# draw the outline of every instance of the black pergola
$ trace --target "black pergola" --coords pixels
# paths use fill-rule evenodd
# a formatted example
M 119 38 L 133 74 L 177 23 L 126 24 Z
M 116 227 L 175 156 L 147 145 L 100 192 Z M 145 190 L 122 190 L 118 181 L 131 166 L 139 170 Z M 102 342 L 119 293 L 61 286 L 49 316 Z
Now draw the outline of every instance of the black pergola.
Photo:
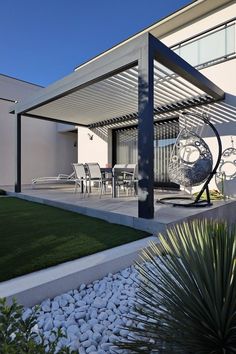
M 16 173 L 15 192 L 21 192 L 21 116 L 47 120 L 91 128 L 100 127 L 114 123 L 125 124 L 130 120 L 138 119 L 138 157 L 139 187 L 138 216 L 144 218 L 153 218 L 154 214 L 153 178 L 154 174 L 153 136 L 153 127 L 154 115 L 172 112 L 224 99 L 224 92 L 211 81 L 190 65 L 161 42 L 150 34 L 146 33 L 110 50 L 103 55 L 79 67 L 76 71 L 64 78 L 41 90 L 35 95 L 24 101 L 16 103 L 10 112 L 16 115 Z

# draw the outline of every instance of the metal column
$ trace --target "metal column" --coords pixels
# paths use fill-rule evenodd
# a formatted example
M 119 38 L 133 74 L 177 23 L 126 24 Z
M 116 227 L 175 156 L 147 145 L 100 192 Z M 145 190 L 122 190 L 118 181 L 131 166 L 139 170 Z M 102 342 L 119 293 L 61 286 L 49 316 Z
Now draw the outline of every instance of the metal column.
M 15 153 L 16 160 L 15 167 L 15 191 L 16 193 L 20 193 L 21 191 L 21 114 L 16 114 L 16 137 L 15 144 L 16 148 Z
M 154 64 L 152 48 L 150 46 L 149 36 L 148 34 L 145 46 L 141 48 L 138 64 L 139 75 L 138 82 L 138 161 L 139 187 L 138 195 L 139 193 L 138 206 L 138 216 L 142 218 L 150 219 L 154 217 L 154 198 L 153 194 L 154 176 L 154 147 L 153 143 L 154 139 L 153 108 L 154 99 L 153 84 L 153 64 Z

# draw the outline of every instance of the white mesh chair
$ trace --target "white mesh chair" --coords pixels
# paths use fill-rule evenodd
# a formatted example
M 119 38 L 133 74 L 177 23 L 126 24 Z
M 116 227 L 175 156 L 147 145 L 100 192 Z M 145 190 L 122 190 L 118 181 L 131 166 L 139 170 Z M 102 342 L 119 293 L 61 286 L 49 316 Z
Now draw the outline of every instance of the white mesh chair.
M 74 191 L 76 194 L 78 186 L 81 188 L 81 191 L 84 195 L 85 197 L 85 193 L 88 192 L 87 185 L 87 177 L 84 165 L 81 163 L 72 163 L 75 174 L 75 189 Z
M 138 189 L 138 165 L 136 164 L 128 164 L 126 165 L 126 169 L 127 170 L 123 171 L 123 180 L 124 186 L 127 192 L 127 195 L 131 190 L 131 194 L 135 195 L 139 194 L 137 193 Z
M 113 170 L 113 194 L 116 195 L 116 191 L 118 191 L 118 195 L 119 197 L 121 187 L 125 188 L 124 183 L 124 170 L 126 169 L 127 165 L 128 164 L 115 164 L 113 167 L 112 172 Z
M 91 188 L 92 182 L 98 182 L 98 184 L 100 191 L 100 198 L 102 194 L 102 193 L 106 191 L 106 184 L 107 182 L 111 182 L 111 178 L 106 178 L 102 173 L 100 167 L 98 163 L 87 163 L 85 164 L 88 176 L 89 186 L 89 192 L 91 192 Z

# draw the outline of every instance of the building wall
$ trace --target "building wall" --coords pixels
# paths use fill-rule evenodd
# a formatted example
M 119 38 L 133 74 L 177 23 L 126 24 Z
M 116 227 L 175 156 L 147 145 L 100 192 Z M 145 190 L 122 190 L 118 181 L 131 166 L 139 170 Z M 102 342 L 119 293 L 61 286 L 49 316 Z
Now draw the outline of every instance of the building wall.
M 216 127 L 221 136 L 223 150 L 231 146 L 231 136 L 233 136 L 236 145 L 236 84 L 236 59 L 232 59 L 218 64 L 207 67 L 201 70 L 200 71 L 207 77 L 226 92 L 226 97 L 224 102 L 217 104 L 217 108 L 212 110 L 219 112 L 218 113 L 221 117 L 225 118 L 225 123 L 221 124 L 216 124 Z M 235 1 L 230 1 L 232 2 L 221 7 L 194 20 L 189 21 L 187 13 L 185 17 L 185 23 L 179 23 L 176 29 L 167 35 L 162 35 L 161 39 L 166 45 L 170 47 L 178 43 L 224 22 L 232 19 L 236 13 L 236 5 Z M 78 142 L 78 154 L 81 154 L 78 160 L 82 162 L 99 160 L 101 155 L 102 160 L 104 161 L 100 152 L 106 151 L 106 146 L 107 144 L 97 137 L 93 142 L 91 140 L 88 145 L 87 130 L 81 130 L 81 137 L 79 132 L 77 138 L 82 140 Z M 205 127 L 203 131 L 203 135 L 213 154 L 214 162 L 216 161 L 217 155 L 217 141 L 212 135 L 211 131 Z M 215 179 L 213 179 L 210 185 L 210 188 L 216 188 Z M 199 190 L 202 186 L 198 186 L 192 190 L 195 191 Z M 81 152 L 85 149 L 85 155 Z M 210 2 L 206 0 L 205 5 Z M 189 15 L 192 19 L 191 13 Z M 88 149 L 85 148 L 87 145 Z
M 29 183 L 32 177 L 43 175 L 55 175 L 58 173 L 70 173 L 71 169 L 71 163 L 77 161 L 77 153 L 78 155 L 78 162 L 98 162 L 101 166 L 105 166 L 108 161 L 108 151 L 107 142 L 97 135 L 86 128 L 79 127 L 77 133 L 70 132 L 72 126 L 61 125 L 53 123 L 24 117 L 22 124 L 22 133 L 23 137 L 22 158 L 23 183 Z M 226 100 L 218 105 L 218 112 L 225 117 L 225 123 L 216 125 L 221 137 L 223 145 L 223 149 L 231 145 L 231 136 L 233 135 L 236 143 L 235 128 L 236 106 L 236 58 L 228 61 L 202 69 L 201 72 L 214 82 L 226 92 Z M 231 3 L 201 17 L 192 21 L 185 20 L 185 23 L 179 23 L 179 28 L 166 35 L 162 35 L 161 39 L 166 45 L 171 46 L 175 44 L 225 21 L 229 20 L 236 14 L 236 4 L 233 0 Z M 0 133 L 0 184 L 10 184 L 14 182 L 14 118 L 8 114 L 8 110 L 12 103 L 0 100 L 0 122 L 1 126 Z M 17 99 L 23 98 L 35 91 L 40 90 L 40 87 L 0 75 L 0 98 Z M 204 133 L 207 142 L 216 156 L 216 141 L 206 129 Z M 93 135 L 93 140 L 90 140 L 88 134 Z M 77 149 L 75 143 L 77 138 Z M 215 187 L 213 182 L 211 188 Z
M 231 19 L 235 17 L 236 11 L 236 5 L 235 1 L 231 1 L 231 2 L 217 9 L 198 18 L 193 21 L 187 21 L 183 24 L 180 23 L 178 28 L 173 31 L 172 32 L 162 36 L 159 39 L 168 46 L 170 47 L 176 44 L 189 38 L 190 37 L 202 32 L 202 31 L 206 31 L 213 27 Z M 194 9 L 191 10 L 194 11 Z
M 218 103 L 216 107 L 211 109 L 225 119 L 225 123 L 217 124 L 215 125 L 221 137 L 223 150 L 231 146 L 231 138 L 232 136 L 236 146 L 236 84 L 235 86 L 236 78 L 236 59 L 232 59 L 221 63 L 210 66 L 199 71 L 211 80 L 227 93 L 224 102 Z M 231 3 L 219 9 L 196 20 L 180 26 L 178 30 L 161 38 L 164 43 L 169 46 L 172 46 L 195 35 L 209 29 L 233 18 L 236 13 L 236 4 L 234 0 Z M 203 132 L 204 137 L 212 152 L 215 162 L 217 155 L 217 146 L 216 139 L 212 137 L 212 135 L 209 129 L 205 128 Z M 215 179 L 213 179 L 210 185 L 210 188 L 216 188 Z M 194 188 L 194 191 L 199 190 L 201 186 Z M 235 196 L 236 194 L 236 183 L 235 185 Z M 209 114 L 212 112 L 209 109 Z
M 59 173 L 72 173 L 71 163 L 77 160 L 77 152 L 76 145 L 77 133 L 58 133 L 56 123 L 52 122 L 34 119 L 26 117 L 22 117 L 22 183 L 25 184 L 31 183 L 32 178 L 39 176 L 53 176 Z M 6 100 L 19 100 L 30 95 L 35 92 L 41 89 L 40 87 L 32 84 L 2 75 L 0 75 L 0 186 L 9 185 L 13 185 L 15 180 L 15 122 L 14 115 L 9 114 L 9 109 L 14 103 Z
M 99 163 L 101 167 L 105 167 L 108 161 L 108 146 L 107 142 L 90 130 L 88 128 L 78 127 L 78 162 L 80 163 L 93 162 L 97 162 Z M 94 139 L 90 140 L 90 138 L 92 135 Z
M 222 123 L 215 124 L 215 126 L 220 135 L 222 144 L 223 151 L 224 149 L 232 147 L 231 141 L 233 138 L 234 144 L 235 149 L 236 147 L 236 88 L 235 84 L 236 80 L 236 58 L 231 60 L 227 61 L 201 70 L 203 74 L 224 90 L 226 94 L 224 101 L 217 104 L 215 108 L 212 108 L 212 111 L 216 112 L 222 118 L 226 121 Z M 207 134 L 207 129 L 205 135 L 205 140 L 209 146 L 213 153 L 214 161 L 216 160 L 217 152 L 217 148 L 216 139 L 211 136 L 211 134 Z M 210 188 L 216 188 L 215 179 L 213 179 L 210 185 Z M 235 181 L 235 191 L 230 192 L 230 195 L 236 196 L 236 179 Z M 211 109 L 208 114 L 211 115 Z

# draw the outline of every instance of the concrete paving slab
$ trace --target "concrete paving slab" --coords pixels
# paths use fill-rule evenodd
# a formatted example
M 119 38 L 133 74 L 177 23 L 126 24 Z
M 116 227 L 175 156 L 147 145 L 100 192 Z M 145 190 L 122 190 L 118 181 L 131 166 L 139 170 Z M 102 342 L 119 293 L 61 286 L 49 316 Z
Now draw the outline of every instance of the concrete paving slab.
M 33 189 L 28 186 L 24 186 L 22 191 L 19 195 L 9 191 L 9 194 L 14 195 L 20 198 L 58 207 L 64 209 L 90 216 L 100 218 L 109 222 L 121 224 L 156 234 L 169 226 L 189 219 L 198 218 L 207 218 L 224 219 L 231 223 L 236 222 L 235 218 L 236 212 L 236 200 L 214 201 L 211 207 L 198 208 L 192 207 L 187 208 L 183 207 L 175 207 L 165 204 L 155 203 L 155 207 L 154 219 L 150 220 L 138 219 L 137 203 L 137 198 L 124 196 L 117 198 L 111 198 L 110 194 L 104 195 L 100 198 L 98 194 L 94 194 L 82 199 L 79 193 L 75 194 L 74 190 L 71 186 L 62 188 L 45 188 Z M 159 192 L 155 194 L 155 199 L 159 199 L 162 196 L 169 195 L 171 192 Z

